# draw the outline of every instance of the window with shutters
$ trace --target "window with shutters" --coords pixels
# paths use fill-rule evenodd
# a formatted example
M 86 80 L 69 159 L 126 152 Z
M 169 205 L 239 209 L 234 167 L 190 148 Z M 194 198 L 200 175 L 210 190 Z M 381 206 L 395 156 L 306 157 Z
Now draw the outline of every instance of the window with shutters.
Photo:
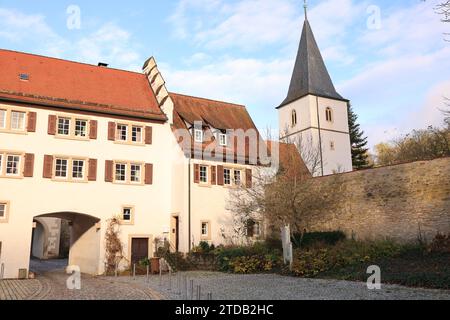
M 56 181 L 75 182 L 87 182 L 87 165 L 89 160 L 87 159 L 77 157 L 73 157 L 55 156 L 53 162 L 53 169 L 52 176 Z
M 208 174 L 208 166 L 200 166 L 199 169 L 199 173 L 200 183 L 204 184 L 208 184 L 209 183 Z
M 21 108 L 15 107 L 3 107 L 3 105 L 0 109 L 0 131 L 10 133 L 17 133 L 21 134 L 27 132 L 27 117 L 30 113 L 26 110 Z
M 59 138 L 63 138 L 81 140 L 87 140 L 90 138 L 91 120 L 74 116 L 68 115 L 57 115 L 56 118 L 56 130 L 55 135 Z
M 9 210 L 9 203 L 8 201 L 4 201 L 0 200 L 0 223 L 6 223 L 8 222 Z
M 151 184 L 150 181 L 145 181 L 144 175 L 146 172 L 146 165 L 143 163 L 127 161 L 113 161 L 114 165 L 113 167 L 114 173 L 114 177 L 112 182 L 122 184 L 142 185 L 147 184 Z M 147 169 L 150 170 L 150 168 Z
M 6 129 L 6 118 L 7 110 L 3 109 L 0 109 L 0 129 Z
M 110 140 L 113 140 L 117 143 L 138 145 L 151 144 L 151 134 L 152 128 L 132 123 L 115 123 L 111 122 L 109 126 L 114 126 L 109 130 L 113 130 L 108 135 L 113 137 L 109 137 Z
M 240 170 L 234 170 L 234 183 L 236 186 L 240 186 L 242 181 L 242 171 Z
M 225 168 L 224 171 L 224 185 L 229 186 L 233 185 L 232 184 L 232 180 L 231 177 L 232 171 L 231 169 Z
M 116 163 L 115 166 L 115 181 L 118 182 L 126 182 L 127 180 L 127 174 L 126 176 L 127 168 L 127 164 L 120 163 Z
M 141 127 L 136 126 L 132 126 L 132 142 L 138 143 L 142 143 L 142 134 L 143 128 Z
M 130 175 L 131 183 L 141 183 L 142 179 L 141 173 L 142 171 L 142 165 L 140 164 L 131 164 Z
M 249 219 L 247 222 L 247 237 L 255 239 L 260 239 L 262 236 L 262 222 L 254 219 Z
M 24 153 L 18 153 L 6 151 L 0 151 L 0 178 L 23 178 L 23 163 Z
M 75 136 L 78 137 L 87 137 L 88 122 L 87 120 L 77 119 L 75 121 Z

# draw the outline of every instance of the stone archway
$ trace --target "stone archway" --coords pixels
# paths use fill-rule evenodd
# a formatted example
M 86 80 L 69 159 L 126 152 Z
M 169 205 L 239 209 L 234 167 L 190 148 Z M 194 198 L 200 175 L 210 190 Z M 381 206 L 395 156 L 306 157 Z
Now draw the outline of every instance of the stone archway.
M 96 275 L 99 273 L 100 259 L 100 243 L 101 237 L 99 223 L 101 219 L 85 214 L 70 212 L 56 212 L 36 216 L 33 220 L 37 223 L 33 235 L 32 251 L 38 253 L 42 248 L 45 252 L 45 246 L 47 246 L 47 250 L 57 247 L 59 248 L 59 240 L 48 238 L 51 234 L 51 230 L 45 230 L 43 221 L 57 219 L 68 221 L 70 232 L 70 243 L 68 264 L 72 266 L 76 266 L 80 267 L 82 273 Z M 40 259 L 42 258 L 33 254 L 33 255 Z M 36 235 L 39 237 L 35 240 Z

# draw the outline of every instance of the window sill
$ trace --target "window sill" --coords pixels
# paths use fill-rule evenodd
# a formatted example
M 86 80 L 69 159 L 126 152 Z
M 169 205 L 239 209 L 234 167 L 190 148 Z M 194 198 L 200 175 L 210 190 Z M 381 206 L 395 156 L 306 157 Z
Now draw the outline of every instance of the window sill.
M 21 135 L 28 135 L 28 132 L 25 130 L 16 130 L 4 129 L 0 129 L 0 133 L 12 134 Z
M 63 140 L 83 141 L 90 141 L 89 137 L 85 137 L 69 136 L 55 134 L 55 138 Z
M 26 178 L 23 176 L 10 176 L 6 175 L 4 176 L 0 176 L 0 179 L 7 179 L 20 180 Z
M 52 180 L 52 182 L 66 183 L 79 184 L 86 184 L 90 182 L 87 179 L 83 180 L 77 180 L 63 179 L 59 179 L 54 177 L 50 180 Z
M 122 141 L 116 140 L 115 139 L 114 144 L 120 145 L 137 146 L 143 147 L 147 145 L 143 142 L 138 142 Z

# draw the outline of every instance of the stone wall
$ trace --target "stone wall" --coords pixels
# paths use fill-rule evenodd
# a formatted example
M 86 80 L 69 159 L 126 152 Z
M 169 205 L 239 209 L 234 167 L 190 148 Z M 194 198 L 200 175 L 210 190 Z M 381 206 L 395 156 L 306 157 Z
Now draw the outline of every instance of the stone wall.
M 308 231 L 323 231 L 340 230 L 345 232 L 348 236 L 357 239 L 380 239 L 387 238 L 404 242 L 416 241 L 420 237 L 429 241 L 438 233 L 450 233 L 450 157 L 431 161 L 423 161 L 356 172 L 333 176 L 324 177 L 316 179 L 317 183 L 324 183 L 333 185 L 328 195 L 324 194 L 324 197 L 332 198 L 332 205 L 327 205 L 318 211 L 311 214 L 306 224 Z

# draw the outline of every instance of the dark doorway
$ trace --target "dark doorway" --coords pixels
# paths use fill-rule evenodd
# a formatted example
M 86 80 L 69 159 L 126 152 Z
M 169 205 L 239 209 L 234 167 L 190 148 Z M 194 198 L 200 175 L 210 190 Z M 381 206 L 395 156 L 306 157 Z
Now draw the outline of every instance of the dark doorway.
M 148 246 L 149 239 L 147 238 L 132 238 L 132 251 L 131 262 L 134 263 L 138 263 L 142 260 L 148 258 L 149 244 Z
M 178 216 L 174 216 L 172 217 L 171 228 L 171 236 L 170 240 L 171 244 L 171 251 L 175 250 L 177 253 L 179 250 L 179 218 Z

